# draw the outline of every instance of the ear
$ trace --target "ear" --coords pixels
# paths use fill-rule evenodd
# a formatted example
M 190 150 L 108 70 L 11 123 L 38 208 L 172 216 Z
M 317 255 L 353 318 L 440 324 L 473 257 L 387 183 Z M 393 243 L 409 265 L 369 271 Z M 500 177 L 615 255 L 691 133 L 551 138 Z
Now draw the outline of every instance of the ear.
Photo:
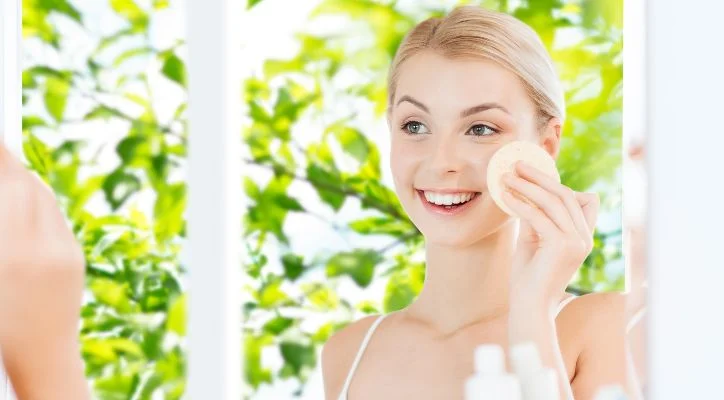
M 558 157 L 560 149 L 560 143 L 562 127 L 562 121 L 556 117 L 552 117 L 546 124 L 540 136 L 540 144 L 555 160 Z

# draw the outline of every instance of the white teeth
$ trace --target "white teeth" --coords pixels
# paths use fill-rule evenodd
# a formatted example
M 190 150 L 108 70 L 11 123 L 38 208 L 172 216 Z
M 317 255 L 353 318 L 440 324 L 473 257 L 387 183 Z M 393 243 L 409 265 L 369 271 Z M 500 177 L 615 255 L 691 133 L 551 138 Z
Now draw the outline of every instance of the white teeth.
M 430 202 L 437 205 L 446 205 L 459 204 L 464 203 L 470 200 L 475 194 L 471 192 L 465 193 L 445 194 L 426 191 L 424 193 L 426 199 Z

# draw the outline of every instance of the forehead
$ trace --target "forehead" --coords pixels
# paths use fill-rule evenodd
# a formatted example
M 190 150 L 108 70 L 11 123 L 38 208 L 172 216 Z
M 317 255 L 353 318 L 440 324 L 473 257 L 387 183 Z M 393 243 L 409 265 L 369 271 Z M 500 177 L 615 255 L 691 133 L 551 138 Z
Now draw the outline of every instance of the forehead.
M 403 95 L 408 95 L 428 105 L 431 110 L 449 108 L 458 109 L 485 102 L 498 102 L 511 111 L 526 112 L 532 110 L 532 103 L 521 81 L 515 74 L 493 62 L 482 59 L 451 59 L 430 51 L 423 51 L 408 59 L 401 65 L 395 94 L 395 102 Z

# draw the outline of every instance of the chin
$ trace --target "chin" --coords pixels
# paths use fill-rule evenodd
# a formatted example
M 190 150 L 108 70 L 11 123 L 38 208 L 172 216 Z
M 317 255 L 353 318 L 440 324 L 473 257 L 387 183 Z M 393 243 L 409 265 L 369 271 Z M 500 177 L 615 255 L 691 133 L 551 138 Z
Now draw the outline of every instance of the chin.
M 476 226 L 460 226 L 459 223 L 457 227 L 445 226 L 418 226 L 425 240 L 426 244 L 440 246 L 456 248 L 464 248 L 473 246 L 493 237 L 514 220 L 506 218 L 505 215 L 500 215 L 499 221 L 495 215 L 495 223 L 480 223 Z M 494 222 L 489 220 L 485 222 Z
M 489 235 L 481 234 L 481 231 L 473 232 L 462 230 L 457 230 L 454 232 L 447 232 L 444 230 L 431 228 L 432 234 L 423 230 L 422 233 L 425 240 L 426 244 L 438 246 L 459 248 L 463 248 L 471 246 L 483 239 Z

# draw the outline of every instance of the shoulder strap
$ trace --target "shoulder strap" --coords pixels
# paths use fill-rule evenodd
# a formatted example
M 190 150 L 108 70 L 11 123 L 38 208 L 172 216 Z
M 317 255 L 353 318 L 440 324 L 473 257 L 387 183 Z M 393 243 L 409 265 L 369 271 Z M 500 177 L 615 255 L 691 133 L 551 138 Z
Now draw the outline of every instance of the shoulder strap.
M 352 378 L 373 335 L 378 326 L 387 315 L 388 314 L 383 314 L 378 317 L 373 323 L 368 330 L 360 346 L 353 363 L 349 371 L 342 390 L 340 394 L 340 400 L 346 400 L 348 390 L 352 380 Z
M 559 305 L 557 310 L 556 315 L 560 314 L 560 313 L 566 305 L 578 297 L 579 296 L 573 295 L 563 300 Z

